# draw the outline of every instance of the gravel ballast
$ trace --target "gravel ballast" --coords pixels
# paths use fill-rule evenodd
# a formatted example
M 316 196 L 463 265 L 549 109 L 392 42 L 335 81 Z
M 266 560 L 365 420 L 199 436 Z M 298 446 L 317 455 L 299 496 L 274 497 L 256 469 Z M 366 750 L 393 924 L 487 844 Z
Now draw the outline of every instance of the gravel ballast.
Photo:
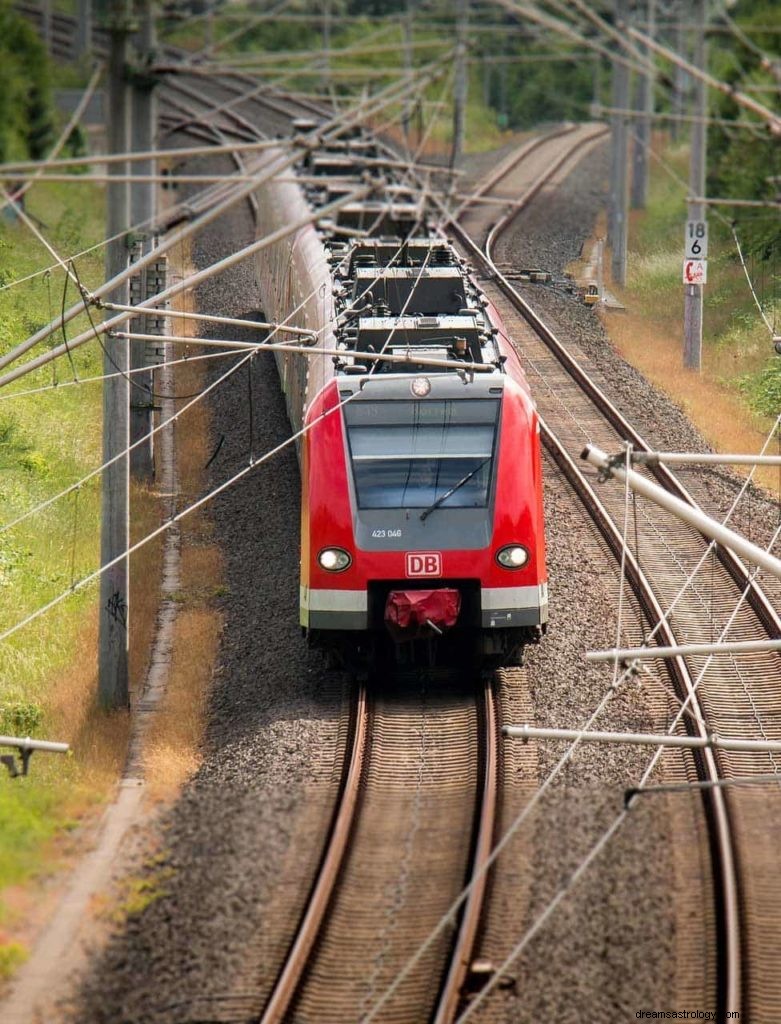
M 224 553 L 227 591 L 221 602 L 225 626 L 210 707 L 205 762 L 161 823 L 158 860 L 148 874 L 166 872 L 159 897 L 122 927 L 93 964 L 72 1019 L 117 1024 L 247 1020 L 267 988 L 316 864 L 340 767 L 340 720 L 345 682 L 309 653 L 298 629 L 298 468 L 292 446 L 211 504 L 211 523 Z M 671 836 L 700 858 L 701 827 L 695 802 L 688 795 L 674 804 L 646 801 L 524 954 L 479 1019 L 492 1022 L 630 1020 L 639 1009 L 673 1008 L 684 990 L 698 1001 L 680 1009 L 709 1009 L 712 993 L 705 969 L 698 980 L 677 963 L 681 917 L 670 890 L 680 869 Z M 618 579 L 615 567 L 579 508 L 548 465 L 546 491 L 552 619 L 548 638 L 528 655 L 525 669 L 506 672 L 500 691 L 504 720 L 571 726 L 584 720 L 610 682 L 605 669 L 585 669 L 582 651 L 615 643 Z M 605 147 L 589 154 L 556 195 L 520 218 L 505 242 L 504 259 L 550 269 L 556 278 L 551 286 L 520 286 L 523 293 L 560 334 L 574 336 L 583 351 L 598 362 L 614 401 L 646 437 L 659 447 L 686 450 L 705 444 L 683 414 L 614 352 L 596 315 L 573 296 L 563 269 L 579 252 L 604 201 Z M 636 782 L 648 757 L 628 748 L 592 749 L 578 754 L 519 841 L 500 861 L 481 952 L 497 961 L 508 952 L 622 807 L 624 788 Z M 264 357 L 251 369 L 254 438 L 248 436 L 248 372 L 244 367 L 217 389 L 210 405 L 214 445 L 225 438 L 209 470 L 214 486 L 290 434 L 274 365 Z M 662 729 L 670 709 L 661 687 L 650 680 L 619 694 L 598 727 Z M 197 308 L 237 316 L 257 314 L 257 290 L 251 261 L 201 287 Z M 507 779 L 504 826 L 552 768 L 562 748 L 540 744 L 531 760 L 508 748 L 506 765 L 517 765 L 517 779 Z M 254 228 L 244 205 L 207 230 L 193 253 L 199 268 L 250 241 Z M 730 475 L 696 473 L 686 477 L 708 508 L 726 508 L 738 485 Z M 630 600 L 626 610 L 626 641 L 640 638 L 639 617 Z M 707 920 L 690 921 L 700 945 L 712 940 Z M 221 336 L 245 340 L 247 335 L 221 327 Z
M 75 1015 L 79 1021 L 143 1023 L 244 1019 L 273 973 L 319 854 L 337 779 L 331 775 L 339 761 L 342 678 L 324 673 L 321 657 L 310 654 L 298 628 L 299 476 L 293 445 L 212 502 L 209 516 L 225 560 L 226 594 L 220 601 L 225 623 L 209 712 L 205 760 L 161 825 L 158 858 L 141 874 L 164 879 L 159 896 L 142 913 L 132 916 L 93 965 Z M 244 366 L 214 391 L 210 406 L 214 447 L 225 438 L 209 470 L 212 487 L 244 467 L 250 449 L 247 370 Z M 269 355 L 256 360 L 252 372 L 254 436 L 252 448 L 257 457 L 291 434 L 274 362 Z M 254 264 L 250 261 L 205 283 L 198 291 L 198 310 L 237 316 L 258 315 Z M 254 228 L 244 204 L 212 226 L 199 240 L 193 259 L 202 267 L 252 240 Z M 221 327 L 221 336 L 250 341 L 249 333 Z M 229 362 L 221 359 L 212 376 L 224 372 Z

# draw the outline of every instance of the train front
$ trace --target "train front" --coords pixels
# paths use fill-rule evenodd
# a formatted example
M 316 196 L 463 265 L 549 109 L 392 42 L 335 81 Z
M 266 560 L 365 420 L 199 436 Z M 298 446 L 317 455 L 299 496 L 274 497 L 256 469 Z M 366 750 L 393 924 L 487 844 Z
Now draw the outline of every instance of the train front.
M 538 638 L 547 622 L 547 582 L 542 511 L 542 482 L 537 416 L 527 390 L 505 372 L 468 375 L 422 372 L 415 374 L 339 375 L 320 392 L 308 411 L 303 450 L 301 621 L 312 643 L 331 652 L 337 662 L 352 667 L 459 665 L 492 667 L 514 661 L 525 644 Z

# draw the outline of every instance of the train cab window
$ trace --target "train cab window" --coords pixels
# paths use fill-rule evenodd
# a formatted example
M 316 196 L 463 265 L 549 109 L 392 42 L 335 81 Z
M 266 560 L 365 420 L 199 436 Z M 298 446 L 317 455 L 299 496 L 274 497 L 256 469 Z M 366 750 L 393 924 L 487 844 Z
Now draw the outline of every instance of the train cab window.
M 426 400 L 422 401 L 356 401 L 345 404 L 344 413 L 358 505 L 362 509 L 404 508 L 425 509 L 438 502 L 442 508 L 486 508 L 489 498 L 500 401 L 493 399 Z

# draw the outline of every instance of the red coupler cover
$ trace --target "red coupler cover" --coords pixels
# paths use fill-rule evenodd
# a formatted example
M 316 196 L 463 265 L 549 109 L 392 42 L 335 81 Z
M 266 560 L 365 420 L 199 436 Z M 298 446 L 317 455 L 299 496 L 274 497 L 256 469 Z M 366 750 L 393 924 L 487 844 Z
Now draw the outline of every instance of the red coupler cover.
M 434 635 L 455 625 L 460 611 L 461 596 L 458 590 L 449 587 L 429 590 L 391 591 L 387 598 L 384 617 L 386 624 L 392 633 L 402 635 L 406 638 L 423 635 Z

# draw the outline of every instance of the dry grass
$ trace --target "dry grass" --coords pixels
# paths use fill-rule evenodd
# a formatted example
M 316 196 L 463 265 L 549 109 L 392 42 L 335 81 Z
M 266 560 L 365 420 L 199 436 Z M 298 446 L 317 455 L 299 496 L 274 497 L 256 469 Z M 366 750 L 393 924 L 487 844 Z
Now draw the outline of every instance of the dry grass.
M 222 592 L 223 571 L 220 550 L 211 542 L 212 526 L 208 511 L 200 511 L 181 521 L 180 587 L 176 597 L 181 605 L 174 627 L 171 665 L 165 694 L 147 733 L 144 755 L 145 776 L 148 795 L 153 802 L 172 800 L 199 765 L 209 693 L 222 629 L 222 615 L 213 603 Z M 199 401 L 176 422 L 176 445 L 178 506 L 184 507 L 205 492 L 208 485 L 206 467 L 210 453 L 208 407 Z M 206 375 L 202 362 L 179 366 L 176 378 L 176 393 L 193 394 L 204 386 Z M 188 273 L 192 271 L 185 251 L 179 253 L 175 273 Z M 193 310 L 192 295 L 181 296 L 179 309 Z M 177 329 L 185 333 L 194 333 L 194 324 L 183 321 Z M 199 351 L 195 342 L 192 352 Z
M 759 452 L 772 426 L 771 421 L 752 412 L 728 380 L 735 375 L 737 360 L 744 360 L 744 353 L 725 346 L 704 346 L 702 372 L 687 370 L 682 365 L 683 337 L 683 302 L 682 285 L 678 304 L 670 303 L 668 291 L 660 280 L 657 296 L 658 310 L 649 316 L 646 302 L 636 296 L 631 286 L 621 288 L 610 280 L 610 251 L 606 247 L 604 261 L 606 286 L 627 307 L 623 313 L 601 311 L 600 317 L 611 340 L 621 355 L 681 408 L 716 452 Z M 680 254 L 657 253 L 642 257 L 632 254 L 635 276 L 644 276 L 646 284 L 658 275 L 660 279 L 669 275 L 669 261 L 674 258 L 676 275 L 681 263 Z M 776 494 L 779 487 L 779 473 L 770 468 L 756 470 L 753 480 Z M 603 213 L 596 223 L 593 238 L 583 247 L 586 253 L 595 239 L 606 235 L 605 218 Z M 577 277 L 582 264 L 578 261 L 567 269 Z M 735 466 L 735 471 L 745 476 L 749 467 Z
M 144 761 L 147 791 L 152 801 L 167 800 L 174 796 L 199 765 L 206 707 L 222 623 L 219 613 L 208 607 L 180 610 L 175 625 L 171 667 L 165 695 L 152 723 L 147 737 Z
M 718 382 L 718 371 L 713 370 L 717 359 L 706 354 L 702 373 L 685 369 L 681 364 L 682 341 L 679 333 L 661 324 L 652 324 L 629 311 L 621 316 L 602 315 L 610 336 L 621 355 L 678 404 L 715 450 L 723 452 L 757 452 L 765 442 L 771 424 L 763 418 L 750 412 L 734 391 Z M 778 473 L 770 468 L 756 471 L 755 481 L 773 491 L 778 488 Z M 745 471 L 747 467 L 735 467 L 736 471 Z
M 148 671 L 150 654 L 155 635 L 157 618 L 160 605 L 163 551 L 165 536 L 161 534 L 138 550 L 130 559 L 130 592 L 129 596 L 131 641 L 129 656 L 130 687 L 133 697 L 141 692 Z M 161 521 L 161 500 L 155 491 L 142 485 L 134 484 L 131 489 L 131 545 L 158 528 Z
M 90 803 L 106 798 L 111 786 L 121 773 L 125 762 L 130 725 L 129 717 L 125 712 L 105 713 L 97 706 L 97 672 L 94 666 L 97 643 L 97 612 L 95 608 L 80 632 L 75 660 L 65 671 L 59 673 L 55 684 L 51 687 L 46 707 L 47 731 L 71 744 L 74 758 L 79 767 L 78 784 L 67 791 L 64 799 L 75 802 L 69 809 L 69 815 L 79 815 L 85 799 Z

